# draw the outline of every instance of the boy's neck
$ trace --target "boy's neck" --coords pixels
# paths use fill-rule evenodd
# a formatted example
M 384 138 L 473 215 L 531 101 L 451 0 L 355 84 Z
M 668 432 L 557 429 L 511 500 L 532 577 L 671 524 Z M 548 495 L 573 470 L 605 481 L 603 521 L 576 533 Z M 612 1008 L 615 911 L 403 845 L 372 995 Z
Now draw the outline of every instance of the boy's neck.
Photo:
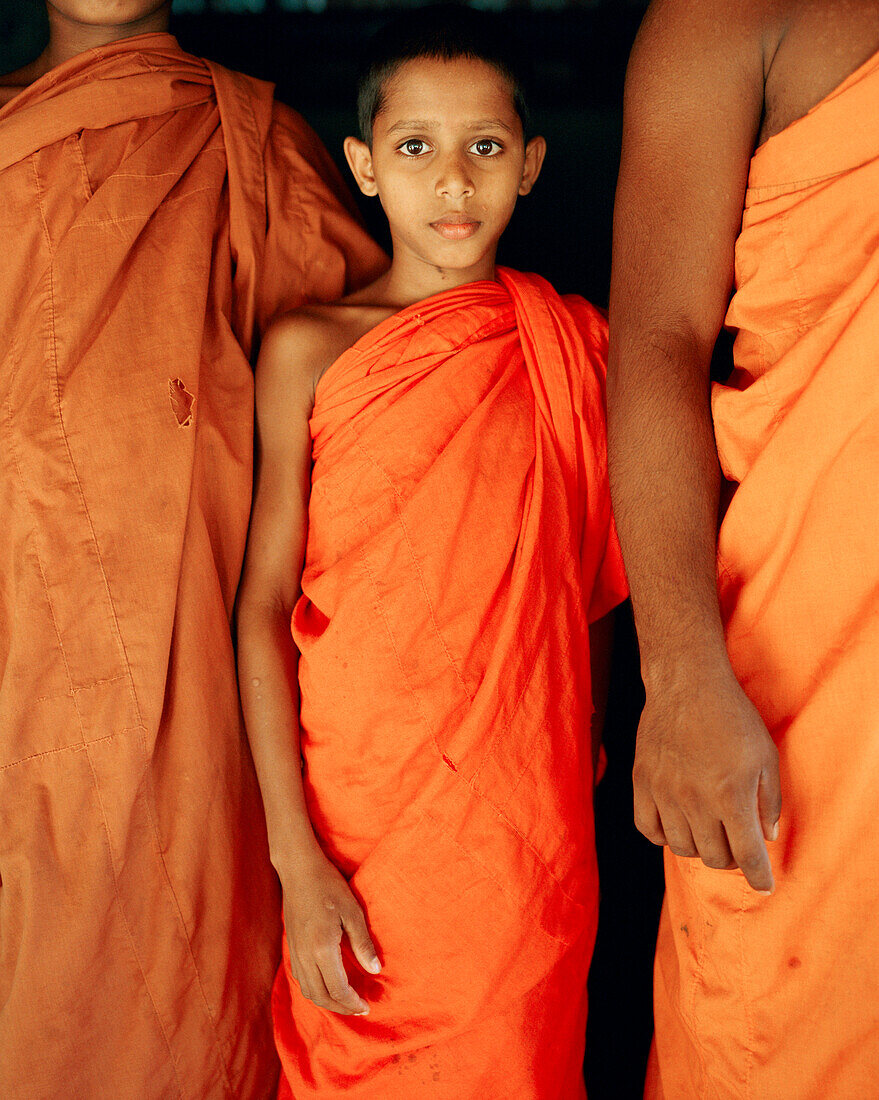
M 108 25 L 97 25 L 82 23 L 65 15 L 50 5 L 48 10 L 50 30 L 50 38 L 47 47 L 34 64 L 38 76 L 42 75 L 87 50 L 107 45 L 120 40 L 142 34 L 168 32 L 171 3 L 167 4 L 145 16 L 127 23 Z
M 475 266 L 461 269 L 441 268 L 428 264 L 420 258 L 402 254 L 396 249 L 390 268 L 379 280 L 382 284 L 382 296 L 389 303 L 401 308 L 415 303 L 447 290 L 483 280 L 496 280 L 495 253 L 486 256 Z

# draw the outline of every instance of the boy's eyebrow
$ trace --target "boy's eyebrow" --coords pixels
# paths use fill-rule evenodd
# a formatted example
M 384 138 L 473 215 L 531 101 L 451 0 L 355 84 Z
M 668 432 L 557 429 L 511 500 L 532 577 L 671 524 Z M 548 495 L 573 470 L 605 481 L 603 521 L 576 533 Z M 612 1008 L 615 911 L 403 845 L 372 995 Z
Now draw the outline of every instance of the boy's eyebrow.
M 481 119 L 469 124 L 469 129 L 478 129 L 499 128 L 504 130 L 511 134 L 515 133 L 512 127 L 499 118 L 488 118 Z
M 401 120 L 390 126 L 386 132 L 390 135 L 400 131 L 421 129 L 426 130 L 440 128 L 440 123 L 435 120 Z M 473 130 L 495 128 L 501 129 L 511 134 L 515 133 L 514 129 L 502 120 L 498 118 L 486 118 L 467 123 L 467 128 Z
M 389 127 L 386 133 L 391 134 L 400 131 L 411 129 L 428 129 L 435 128 L 439 125 L 436 121 L 426 120 L 402 120 Z

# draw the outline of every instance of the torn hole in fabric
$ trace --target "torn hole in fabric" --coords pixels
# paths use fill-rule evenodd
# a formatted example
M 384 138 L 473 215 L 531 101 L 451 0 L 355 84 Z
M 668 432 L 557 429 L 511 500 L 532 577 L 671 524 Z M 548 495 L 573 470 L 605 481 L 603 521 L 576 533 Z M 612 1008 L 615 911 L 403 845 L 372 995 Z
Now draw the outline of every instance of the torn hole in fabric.
M 188 427 L 192 422 L 193 417 L 194 395 L 189 392 L 180 378 L 169 380 L 169 395 L 171 407 L 180 427 Z

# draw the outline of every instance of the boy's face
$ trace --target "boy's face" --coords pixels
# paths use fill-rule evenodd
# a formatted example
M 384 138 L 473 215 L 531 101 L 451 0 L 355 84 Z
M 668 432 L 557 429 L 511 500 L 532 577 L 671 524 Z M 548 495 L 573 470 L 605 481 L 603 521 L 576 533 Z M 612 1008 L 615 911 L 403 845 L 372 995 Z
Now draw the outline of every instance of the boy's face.
M 489 254 L 492 263 L 497 243 L 512 214 L 518 196 L 529 193 L 539 172 L 546 146 L 542 138 L 534 138 L 526 148 L 509 81 L 487 61 L 463 58 L 453 60 L 417 59 L 404 63 L 385 85 L 384 103 L 374 122 L 372 149 L 349 138 L 345 149 L 361 190 L 366 194 L 378 194 L 390 224 L 396 257 L 403 248 L 435 268 L 460 270 L 479 265 Z
M 47 6 L 51 15 L 54 11 L 70 22 L 91 26 L 100 26 L 105 27 L 127 25 L 155 17 L 155 21 L 167 24 L 170 8 L 170 0 L 47 0 Z

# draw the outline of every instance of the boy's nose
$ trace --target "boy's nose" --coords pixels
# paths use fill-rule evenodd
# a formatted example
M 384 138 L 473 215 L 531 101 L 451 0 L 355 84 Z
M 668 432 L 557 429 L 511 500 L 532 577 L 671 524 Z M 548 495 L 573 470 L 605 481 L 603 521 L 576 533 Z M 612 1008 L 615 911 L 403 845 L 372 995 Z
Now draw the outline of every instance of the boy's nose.
M 469 171 L 469 167 L 464 159 L 460 157 L 450 157 L 441 164 L 436 184 L 437 195 L 454 199 L 471 196 L 474 192 L 474 186 Z

